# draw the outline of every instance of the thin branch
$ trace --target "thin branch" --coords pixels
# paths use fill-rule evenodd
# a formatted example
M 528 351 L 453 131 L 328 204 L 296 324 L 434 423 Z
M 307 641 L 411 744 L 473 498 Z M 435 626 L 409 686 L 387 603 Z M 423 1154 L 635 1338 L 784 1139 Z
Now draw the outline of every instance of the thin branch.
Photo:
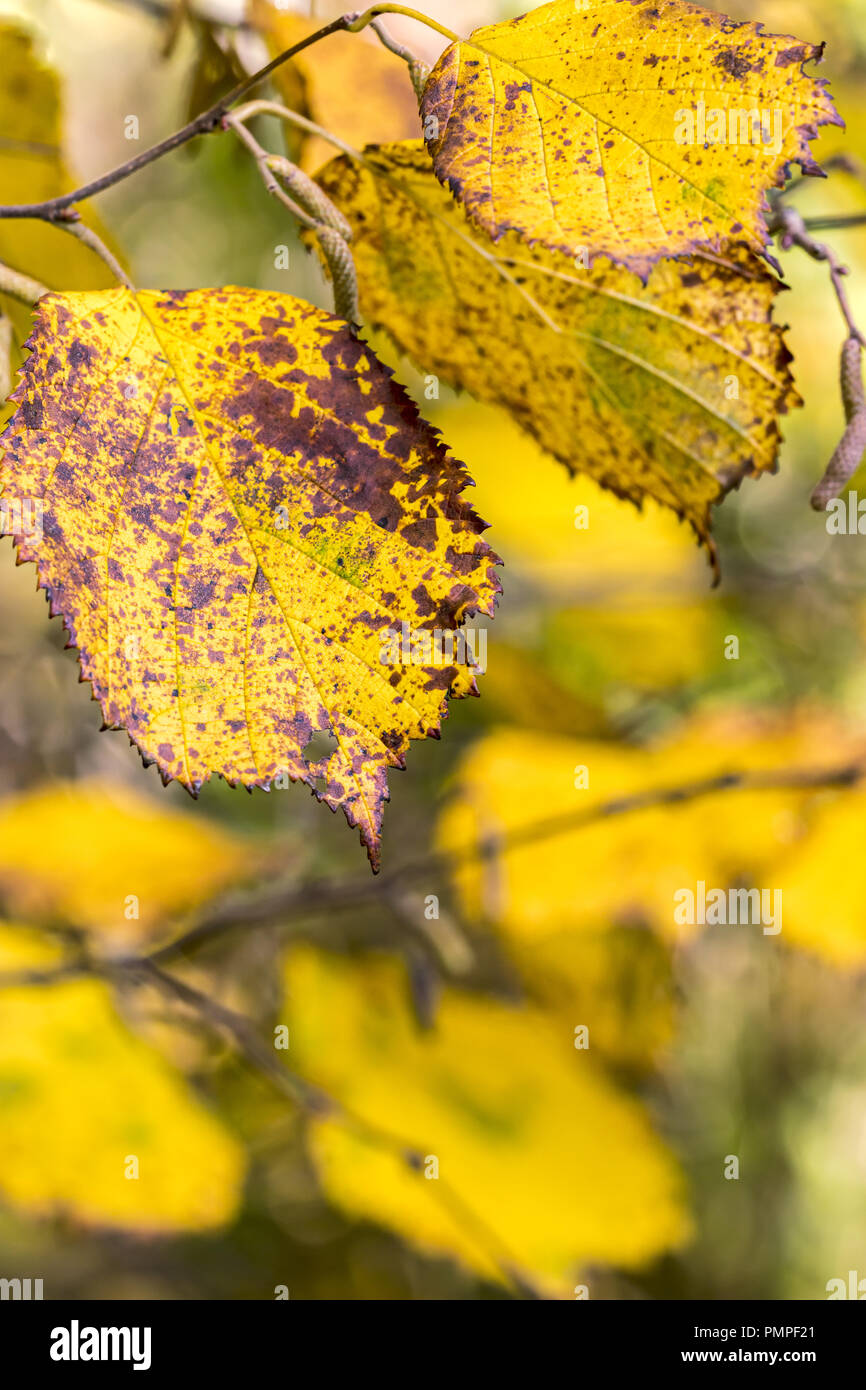
M 819 511 L 825 510 L 830 501 L 838 497 L 849 480 L 858 469 L 866 449 L 866 398 L 862 376 L 862 342 L 850 335 L 843 345 L 840 360 L 840 385 L 846 420 L 846 428 L 834 452 L 822 478 L 814 490 L 810 499 L 812 507 Z
M 804 218 L 804 225 L 808 231 L 841 230 L 860 227 L 866 224 L 866 213 L 857 214 Z
M 306 132 L 320 137 L 353 159 L 365 162 L 362 153 L 310 119 L 275 101 L 264 99 L 255 99 L 234 110 L 232 114 L 238 121 L 245 122 L 257 115 L 270 114 L 289 123 Z
M 0 218 L 35 218 L 53 221 L 73 206 L 115 185 L 141 169 L 200 135 L 213 132 L 218 129 L 228 111 L 281 65 L 309 47 L 336 32 L 358 33 L 382 13 L 398 14 L 415 19 L 453 41 L 457 41 L 457 35 L 419 12 L 397 5 L 382 4 L 373 7 L 362 13 L 350 12 L 339 17 L 287 49 L 237 85 L 206 110 L 162 141 L 94 180 L 66 194 L 38 203 L 10 205 L 0 205 Z
M 779 772 L 730 772 L 671 787 L 656 788 L 602 802 L 571 814 L 547 817 L 508 831 L 499 831 L 452 851 L 433 853 L 405 863 L 380 878 L 321 879 L 277 887 L 267 893 L 216 904 L 201 915 L 196 923 L 179 937 L 154 951 L 149 958 L 156 964 L 170 963 L 235 930 L 282 922 L 293 916 L 318 915 L 383 900 L 401 889 L 406 878 L 446 872 L 478 860 L 490 863 L 499 861 L 504 853 L 611 819 L 655 807 L 680 805 L 711 795 L 738 791 L 813 790 L 852 787 L 866 776 L 866 757 L 832 768 Z
M 73 206 L 115 185 L 146 166 L 200 135 L 212 132 L 218 128 L 229 109 L 281 65 L 295 55 L 333 33 L 350 29 L 357 15 L 349 14 L 340 17 L 286 50 L 239 84 L 207 110 L 165 139 L 112 170 L 69 193 L 38 203 L 0 206 L 0 218 L 36 218 L 53 221 Z
M 427 16 L 413 9 L 397 4 L 381 3 L 370 8 L 345 27 L 351 32 L 358 32 L 371 23 L 376 17 L 386 14 L 398 15 L 415 20 L 432 29 L 453 43 L 459 41 L 459 36 L 449 29 Z
M 282 156 L 272 155 L 264 149 L 246 128 L 242 119 L 234 112 L 223 117 L 223 124 L 233 129 L 252 154 L 268 192 L 277 197 L 305 227 L 316 235 L 331 277 L 333 289 L 335 314 L 353 325 L 359 321 L 357 274 L 348 241 L 352 234 L 350 225 L 318 186 L 296 166 Z M 306 205 L 304 209 L 285 192 L 275 176 L 278 172 L 296 194 Z
M 222 124 L 227 128 L 231 128 L 252 155 L 267 192 L 278 199 L 302 225 L 309 229 L 316 229 L 316 220 L 308 215 L 303 208 L 287 195 L 269 167 L 270 153 L 261 146 L 238 117 L 232 113 L 228 113 L 223 118 Z
M 786 250 L 795 244 L 813 259 L 828 264 L 834 290 L 850 336 L 856 338 L 861 344 L 866 345 L 866 340 L 854 320 L 843 282 L 844 277 L 849 273 L 848 267 L 842 264 L 829 246 L 812 238 L 801 215 L 793 208 L 783 203 L 778 203 L 769 224 L 769 231 L 779 235 L 782 248 Z
M 135 287 L 116 258 L 95 231 L 80 220 L 63 218 L 55 220 L 52 224 L 74 236 L 101 258 L 118 281 L 133 291 Z
M 384 47 L 401 59 L 407 64 L 411 81 L 417 98 L 420 103 L 424 87 L 430 72 L 430 67 L 407 48 L 394 39 L 385 28 L 379 19 L 372 19 L 370 26 Z

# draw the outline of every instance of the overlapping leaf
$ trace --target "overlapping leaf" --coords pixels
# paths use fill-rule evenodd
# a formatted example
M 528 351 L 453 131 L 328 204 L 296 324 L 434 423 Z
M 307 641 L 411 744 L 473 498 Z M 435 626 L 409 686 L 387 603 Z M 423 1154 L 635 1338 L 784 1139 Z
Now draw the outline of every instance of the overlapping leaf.
M 222 290 L 52 295 L 41 302 L 14 419 L 6 430 L 0 484 L 44 504 L 44 537 L 16 536 L 20 559 L 36 560 L 54 614 L 61 614 L 109 725 L 125 728 L 146 759 L 194 791 L 215 772 L 234 784 L 267 786 L 282 775 L 306 782 L 331 809 L 341 806 L 377 865 L 387 767 L 401 766 L 411 737 L 436 736 L 447 695 L 475 692 L 471 661 L 434 664 L 383 664 L 383 631 L 454 628 L 470 611 L 492 612 L 498 587 L 483 524 L 460 495 L 468 480 L 389 374 L 345 324 L 299 300 L 281 294 L 231 288 Z
M 516 19 L 477 30 L 447 48 L 428 77 L 421 108 L 437 175 L 466 207 L 471 218 L 494 239 L 513 229 L 526 239 L 571 254 L 607 255 L 644 276 L 659 257 L 708 247 L 717 251 L 731 236 L 760 251 L 766 241 L 765 191 L 784 182 L 786 167 L 794 161 L 815 172 L 808 146 L 822 124 L 841 123 L 823 82 L 803 72 L 803 63 L 820 58 L 822 48 L 790 38 L 763 34 L 759 24 L 736 22 L 681 0 L 556 0 Z M 752 121 L 753 111 L 767 116 L 763 124 Z
M 769 321 L 778 281 L 752 261 L 699 258 L 659 263 L 645 287 L 634 274 L 606 263 L 582 270 L 558 254 L 526 247 L 512 234 L 493 246 L 472 228 L 435 179 L 421 142 L 404 142 L 366 152 L 363 165 L 340 156 L 322 171 L 320 182 L 352 223 L 362 311 L 422 367 L 483 400 L 502 405 L 555 457 L 636 503 L 649 495 L 688 519 L 701 539 L 708 540 L 711 507 L 746 474 L 773 469 L 779 442 L 778 414 L 796 403 L 782 332 Z

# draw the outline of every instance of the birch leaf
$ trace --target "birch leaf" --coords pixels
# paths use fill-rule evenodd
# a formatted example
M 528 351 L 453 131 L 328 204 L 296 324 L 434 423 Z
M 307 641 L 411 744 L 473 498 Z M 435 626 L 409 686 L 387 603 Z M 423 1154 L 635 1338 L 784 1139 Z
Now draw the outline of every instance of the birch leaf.
M 470 480 L 382 365 L 344 323 L 298 299 L 257 290 L 227 289 L 49 295 L 40 304 L 14 418 L 5 432 L 0 487 L 44 502 L 44 538 L 16 536 L 20 560 L 35 560 L 54 615 L 61 614 L 108 725 L 125 729 L 146 760 L 194 793 L 215 772 L 234 785 L 268 787 L 281 777 L 305 782 L 332 810 L 341 806 L 377 868 L 387 768 L 402 767 L 410 739 L 437 735 L 447 696 L 476 693 L 471 663 L 383 664 L 383 634 L 409 629 L 454 629 L 470 611 L 492 612 L 498 587 L 492 551 L 478 536 L 485 526 L 459 494 Z
M 518 18 L 478 30 L 451 45 L 438 60 L 424 89 L 421 110 L 437 176 L 464 205 L 473 221 L 495 240 L 512 229 L 528 240 L 575 255 L 583 249 L 608 256 L 645 276 L 659 257 L 704 248 L 717 250 L 732 236 L 759 252 L 768 240 L 764 216 L 767 189 L 784 184 L 789 164 L 797 161 L 809 174 L 818 172 L 808 147 L 822 124 L 842 124 L 823 81 L 803 72 L 803 63 L 821 58 L 822 46 L 762 33 L 760 24 L 739 22 L 680 0 L 557 0 Z M 766 115 L 764 125 L 752 123 L 751 111 Z
M 423 368 L 482 400 L 501 405 L 556 458 L 637 504 L 648 495 L 687 518 L 702 541 L 709 541 L 710 508 L 747 474 L 773 470 L 779 445 L 778 414 L 797 403 L 781 331 L 769 321 L 779 282 L 751 258 L 725 262 L 701 257 L 659 263 L 644 286 L 635 274 L 605 262 L 583 270 L 559 254 L 527 247 L 512 233 L 494 247 L 475 231 L 436 180 L 421 142 L 405 142 L 366 152 L 363 165 L 340 156 L 320 173 L 321 184 L 352 223 L 362 311 Z

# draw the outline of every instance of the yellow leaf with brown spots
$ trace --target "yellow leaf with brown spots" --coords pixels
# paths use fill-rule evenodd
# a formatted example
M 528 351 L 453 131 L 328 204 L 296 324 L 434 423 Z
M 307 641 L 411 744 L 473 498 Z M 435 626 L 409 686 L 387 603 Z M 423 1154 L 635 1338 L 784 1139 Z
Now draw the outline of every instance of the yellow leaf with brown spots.
M 701 540 L 709 542 L 710 508 L 746 475 L 774 469 L 779 442 L 778 414 L 797 404 L 781 329 L 769 322 L 779 282 L 751 257 L 725 261 L 703 257 L 659 263 L 644 286 L 635 274 L 606 262 L 581 270 L 559 254 L 527 247 L 512 233 L 495 246 L 474 230 L 435 178 L 422 143 L 405 142 L 366 151 L 362 164 L 340 155 L 319 174 L 321 184 L 351 223 L 362 310 L 368 321 L 384 329 L 419 366 L 482 400 L 508 408 L 517 422 L 572 471 L 583 471 L 620 496 L 638 502 L 649 495 L 688 519 Z
M 791 162 L 818 173 L 808 147 L 822 124 L 842 124 L 823 81 L 803 72 L 803 63 L 821 58 L 822 46 L 762 33 L 760 24 L 739 22 L 680 0 L 557 0 L 518 18 L 481 29 L 451 44 L 434 66 L 422 95 L 421 112 L 437 175 L 466 207 L 472 220 L 495 240 L 511 229 L 526 239 L 570 254 L 606 255 L 644 276 L 659 257 L 704 248 L 718 250 L 731 237 L 759 252 L 767 242 L 765 192 L 784 183 Z
M 469 479 L 384 367 L 342 321 L 294 297 L 251 289 L 50 294 L 40 302 L 15 416 L 3 437 L 0 489 L 43 502 L 43 535 L 15 536 L 20 560 L 34 560 L 53 615 L 61 614 L 109 727 L 125 728 L 145 760 L 195 793 L 213 773 L 247 787 L 302 780 L 333 810 L 341 806 L 377 868 L 388 767 L 402 767 L 410 739 L 437 735 L 448 695 L 475 694 L 474 662 L 450 634 L 473 611 L 492 613 L 498 590 L 493 552 L 478 535 L 486 527 L 460 495 Z
M 417 101 L 406 63 L 381 45 L 372 33 L 335 33 L 278 67 L 272 79 L 283 102 L 338 137 L 357 146 L 419 135 L 421 127 Z M 266 0 L 252 0 L 250 20 L 266 42 L 272 58 L 315 32 L 323 22 L 277 8 Z M 288 152 L 307 171 L 312 173 L 335 152 L 332 143 L 315 134 L 290 132 L 289 139 L 301 147 Z

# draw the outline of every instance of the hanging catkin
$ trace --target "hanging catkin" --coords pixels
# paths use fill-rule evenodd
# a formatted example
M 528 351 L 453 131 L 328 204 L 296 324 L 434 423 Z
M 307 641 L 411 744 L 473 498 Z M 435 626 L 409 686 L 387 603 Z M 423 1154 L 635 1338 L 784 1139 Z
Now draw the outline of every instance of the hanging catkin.
M 862 376 L 862 344 L 852 335 L 846 339 L 841 352 L 840 369 L 841 390 L 847 424 L 845 431 L 820 482 L 811 494 L 811 505 L 817 510 L 824 510 L 828 502 L 837 496 L 858 467 L 866 447 L 866 404 Z

